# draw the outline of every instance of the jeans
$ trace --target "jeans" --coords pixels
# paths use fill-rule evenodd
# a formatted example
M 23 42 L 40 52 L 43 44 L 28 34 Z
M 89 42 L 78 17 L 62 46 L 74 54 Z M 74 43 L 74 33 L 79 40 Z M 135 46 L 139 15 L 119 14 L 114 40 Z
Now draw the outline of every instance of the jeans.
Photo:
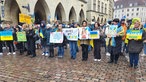
M 58 49 L 58 56 L 64 56 L 64 47 L 63 46 L 59 46 Z
M 87 60 L 88 58 L 88 50 L 89 46 L 85 44 L 80 45 L 82 46 L 82 60 Z
M 129 53 L 130 63 L 130 64 L 132 67 L 134 63 L 134 66 L 137 66 L 138 64 L 139 58 L 139 54 L 137 53 Z
M 7 41 L 7 46 L 9 47 L 9 51 L 10 53 L 15 52 L 15 48 L 14 47 L 13 41 Z
M 77 42 L 70 41 L 72 42 L 69 42 L 70 47 L 70 51 L 71 57 L 76 58 L 77 48 Z
M 142 44 L 144 45 L 144 53 L 146 56 L 146 43 Z

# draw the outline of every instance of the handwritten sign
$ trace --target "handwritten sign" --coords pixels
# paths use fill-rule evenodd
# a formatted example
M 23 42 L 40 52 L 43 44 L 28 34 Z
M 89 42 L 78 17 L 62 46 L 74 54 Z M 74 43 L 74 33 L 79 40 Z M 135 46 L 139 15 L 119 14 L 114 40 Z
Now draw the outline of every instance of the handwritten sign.
M 78 39 L 78 28 L 65 28 L 64 27 L 63 32 L 67 38 L 69 40 L 73 41 L 77 41 Z
M 13 40 L 13 38 L 12 31 L 2 31 L 1 30 L 0 35 L 2 41 L 6 41 Z
M 127 30 L 126 38 L 129 39 L 142 39 L 142 35 L 143 31 L 141 30 Z
M 50 43 L 63 43 L 63 32 L 53 32 L 51 33 L 50 34 Z
M 89 39 L 99 39 L 100 37 L 99 30 L 95 31 L 90 31 L 89 34 Z
M 108 34 L 112 36 L 110 37 L 116 37 L 118 25 L 110 25 L 109 27 Z
M 26 33 L 24 32 L 17 32 L 17 41 L 20 42 L 26 42 L 27 41 L 26 37 Z

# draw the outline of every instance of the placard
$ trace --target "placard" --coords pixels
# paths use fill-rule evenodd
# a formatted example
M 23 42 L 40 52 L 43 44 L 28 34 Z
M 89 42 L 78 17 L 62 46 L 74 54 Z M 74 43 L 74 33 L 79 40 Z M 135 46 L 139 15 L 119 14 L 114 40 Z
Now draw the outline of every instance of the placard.
M 68 40 L 73 41 L 77 41 L 78 39 L 78 28 L 65 28 L 64 27 L 63 32 L 67 38 Z
M 85 27 L 80 27 L 79 30 L 79 39 L 83 40 L 82 39 L 84 40 L 85 38 L 85 40 L 88 39 L 89 39 L 89 34 L 88 36 L 89 32 L 88 29 Z
M 143 31 L 141 30 L 127 30 L 126 38 L 129 39 L 142 39 L 142 35 Z
M 6 41 L 13 40 L 13 38 L 12 31 L 2 31 L 1 30 L 0 35 L 2 41 Z
M 108 34 L 112 37 L 116 37 L 117 33 L 117 31 L 118 25 L 110 25 L 109 27 Z
M 63 32 L 53 32 L 51 33 L 50 34 L 50 43 L 63 43 Z
M 27 41 L 26 37 L 26 33 L 24 32 L 17 32 L 17 41 L 20 42 L 26 42 Z
M 89 39 L 99 39 L 100 37 L 100 35 L 99 30 L 95 30 L 97 31 L 89 31 Z

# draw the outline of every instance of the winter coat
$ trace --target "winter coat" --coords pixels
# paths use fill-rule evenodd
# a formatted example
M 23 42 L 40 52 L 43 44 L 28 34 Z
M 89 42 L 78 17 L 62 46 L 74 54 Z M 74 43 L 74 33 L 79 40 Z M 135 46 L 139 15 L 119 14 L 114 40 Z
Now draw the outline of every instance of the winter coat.
M 54 31 L 53 30 L 52 28 L 48 28 L 47 30 L 46 28 L 45 35 L 46 41 L 46 45 L 52 45 L 50 42 L 50 33 Z

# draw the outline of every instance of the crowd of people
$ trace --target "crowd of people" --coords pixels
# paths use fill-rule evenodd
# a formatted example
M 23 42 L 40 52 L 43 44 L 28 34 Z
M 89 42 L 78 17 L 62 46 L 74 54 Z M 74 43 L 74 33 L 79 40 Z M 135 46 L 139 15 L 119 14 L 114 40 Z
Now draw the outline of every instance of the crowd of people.
M 12 31 L 13 33 L 13 40 L 5 41 L 0 41 L 0 55 L 3 55 L 3 47 L 8 47 L 9 53 L 8 51 L 7 55 L 16 54 L 16 50 L 18 50 L 20 54 L 24 54 L 24 52 L 27 52 L 27 56 L 31 55 L 31 58 L 36 57 L 36 48 L 40 48 L 43 56 L 50 57 L 54 57 L 54 48 L 58 48 L 58 54 L 57 52 L 58 58 L 63 58 L 64 56 L 65 49 L 67 48 L 67 44 L 69 44 L 70 52 L 71 59 L 75 60 L 77 52 L 81 51 L 82 53 L 82 61 L 87 61 L 88 59 L 88 55 L 89 51 L 93 51 L 94 57 L 94 61 L 101 61 L 101 47 L 105 47 L 105 49 L 106 55 L 110 55 L 110 59 L 107 63 L 113 63 L 117 64 L 120 55 L 125 55 L 126 59 L 127 57 L 130 63 L 130 67 L 138 68 L 139 55 L 142 50 L 144 50 L 144 55 L 141 56 L 146 56 L 146 31 L 145 33 L 146 24 L 142 25 L 139 18 L 134 18 L 130 20 L 126 21 L 127 20 L 123 19 L 120 20 L 116 18 L 116 19 L 107 21 L 107 24 L 101 24 L 97 21 L 90 25 L 84 20 L 81 25 L 75 22 L 71 24 L 67 25 L 63 24 L 58 21 L 57 21 L 53 24 L 46 24 L 45 20 L 44 22 L 43 20 L 40 24 L 28 25 L 27 24 L 11 26 L 10 24 L 6 24 L 6 27 L 0 27 L 0 31 Z M 98 30 L 99 30 L 100 34 L 100 38 L 91 40 L 89 39 L 78 39 L 78 41 L 69 41 L 64 34 L 64 39 L 62 43 L 56 43 L 58 44 L 50 43 L 50 33 L 53 32 L 63 32 L 62 28 L 82 28 L 89 31 Z M 126 38 L 126 34 L 128 29 L 137 30 L 143 30 L 142 39 L 128 39 Z M 26 42 L 19 42 L 17 39 L 17 32 L 23 32 L 21 31 L 25 31 L 27 40 Z M 117 33 L 115 37 L 111 36 L 108 32 L 110 25 L 118 25 L 117 32 Z M 90 46 L 92 42 L 93 46 Z M 81 50 L 78 49 L 80 49 L 79 47 L 81 46 Z

